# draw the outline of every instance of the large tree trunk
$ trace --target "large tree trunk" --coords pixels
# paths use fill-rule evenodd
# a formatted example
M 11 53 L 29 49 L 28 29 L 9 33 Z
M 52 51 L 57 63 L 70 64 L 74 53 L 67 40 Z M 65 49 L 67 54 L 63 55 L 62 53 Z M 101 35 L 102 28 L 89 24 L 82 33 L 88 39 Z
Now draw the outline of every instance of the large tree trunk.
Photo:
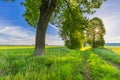
M 42 5 L 40 7 L 40 16 L 38 22 L 36 34 L 35 49 L 34 54 L 35 56 L 40 55 L 46 54 L 45 53 L 45 39 L 46 31 L 50 18 L 51 17 L 53 12 L 54 12 L 56 5 L 56 0 L 42 0 Z

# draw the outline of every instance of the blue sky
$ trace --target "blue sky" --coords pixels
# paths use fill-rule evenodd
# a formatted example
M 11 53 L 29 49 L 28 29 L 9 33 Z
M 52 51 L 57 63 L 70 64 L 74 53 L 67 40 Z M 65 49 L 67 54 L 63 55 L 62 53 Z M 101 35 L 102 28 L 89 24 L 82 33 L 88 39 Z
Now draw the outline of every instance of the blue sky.
M 35 40 L 35 29 L 29 26 L 22 16 L 24 12 L 25 9 L 23 5 L 22 7 L 20 4 L 21 1 L 25 1 L 23 0 L 15 0 L 17 1 L 13 3 L 11 2 L 5 3 L 7 2 L 2 2 L 2 0 L 0 0 L 0 44 L 24 44 L 28 45 L 34 44 Z M 120 4 L 120 0 L 107 0 L 101 7 L 101 8 L 97 10 L 95 14 L 89 16 L 90 18 L 97 17 L 101 18 L 103 21 L 105 25 L 106 31 L 107 32 L 105 36 L 105 41 L 108 42 L 120 42 L 120 35 L 119 37 L 120 31 L 120 26 L 119 28 L 120 22 Z M 46 44 L 55 45 L 62 45 L 63 43 L 63 42 L 60 37 L 58 33 L 58 29 L 56 29 L 53 25 L 49 24 L 46 37 Z
M 24 6 L 21 6 L 20 3 L 21 1 L 25 1 L 23 0 L 16 0 L 16 2 L 12 3 L 14 2 L 7 2 L 9 3 L 3 2 L 0 0 L 0 44 L 10 45 L 14 44 L 13 45 L 21 44 L 22 45 L 30 45 L 34 44 L 35 40 L 35 30 L 36 32 L 35 28 L 32 27 L 27 24 L 27 23 L 22 16 L 24 14 L 24 10 L 25 10 Z M 58 45 L 63 45 L 63 42 L 60 37 L 58 33 L 58 29 L 54 26 L 51 24 L 48 25 L 48 26 L 46 38 L 46 44 L 55 45 L 60 44 Z

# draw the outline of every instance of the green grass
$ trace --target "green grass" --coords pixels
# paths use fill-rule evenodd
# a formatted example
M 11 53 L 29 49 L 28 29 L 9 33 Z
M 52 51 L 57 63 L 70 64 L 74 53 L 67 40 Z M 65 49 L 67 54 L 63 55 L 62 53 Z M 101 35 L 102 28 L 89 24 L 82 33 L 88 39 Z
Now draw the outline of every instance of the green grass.
M 120 55 L 118 54 L 117 54 L 111 50 L 107 49 L 94 49 L 94 52 L 98 54 L 98 55 L 104 59 L 108 60 L 119 65 L 120 65 Z
M 100 57 L 95 54 L 91 52 L 88 56 L 87 63 L 89 68 L 90 74 L 92 78 L 92 80 L 119 80 L 120 78 L 120 71 L 111 65 L 110 65 L 106 62 L 100 58 L 98 58 Z
M 112 47 L 108 46 L 110 47 L 105 47 L 111 50 L 120 55 L 120 47 L 118 46 L 114 47 L 116 46 L 110 46 Z
M 59 47 L 61 48 L 47 48 L 47 53 L 45 56 L 41 56 L 37 57 L 32 56 L 33 52 L 33 49 L 20 49 L 0 50 L 0 80 L 2 79 L 9 80 L 82 80 L 83 78 L 82 74 L 83 72 L 83 68 L 82 57 L 80 51 L 78 51 L 70 50 L 65 48 Z
M 46 50 L 47 54 L 43 56 L 39 56 L 35 57 L 33 55 L 34 49 L 30 47 L 28 48 L 24 48 L 18 46 L 17 48 L 13 48 L 1 49 L 0 52 L 0 80 L 84 80 L 86 76 L 84 75 L 90 75 L 91 79 L 94 80 L 119 80 L 120 78 L 120 71 L 113 66 L 108 64 L 108 63 L 103 60 L 98 56 L 94 53 L 93 53 L 91 49 L 85 51 L 75 50 L 71 50 L 64 47 L 48 46 L 47 45 Z M 84 67 L 85 65 L 86 67 L 85 62 L 87 63 L 88 73 L 86 73 L 86 71 Z M 104 52 L 104 49 L 99 50 L 103 52 Z M 109 50 L 107 50 L 105 51 L 109 53 Z M 115 54 L 115 55 L 119 56 L 116 54 Z M 107 56 L 109 56 L 108 54 Z

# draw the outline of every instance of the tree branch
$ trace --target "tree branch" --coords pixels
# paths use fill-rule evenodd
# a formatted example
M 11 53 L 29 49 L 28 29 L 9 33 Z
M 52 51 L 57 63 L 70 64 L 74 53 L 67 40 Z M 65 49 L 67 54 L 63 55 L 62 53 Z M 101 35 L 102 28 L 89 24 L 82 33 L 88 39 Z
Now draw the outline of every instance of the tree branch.
M 69 3 L 66 1 L 68 0 L 64 0 L 66 3 L 70 13 L 71 13 L 72 18 L 75 20 L 75 19 L 71 10 Z

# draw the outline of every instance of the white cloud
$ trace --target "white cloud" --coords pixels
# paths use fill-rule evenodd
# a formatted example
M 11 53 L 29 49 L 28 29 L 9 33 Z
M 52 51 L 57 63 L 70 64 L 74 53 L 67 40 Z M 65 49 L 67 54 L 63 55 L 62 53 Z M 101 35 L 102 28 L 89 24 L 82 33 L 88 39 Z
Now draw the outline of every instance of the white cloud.
M 25 29 L 20 26 L 8 26 L 4 27 L 4 28 L 0 30 L 0 33 L 12 36 L 17 37 L 24 38 L 29 37 L 29 33 L 28 35 L 27 30 L 23 30 Z
M 30 45 L 35 44 L 35 34 L 31 34 L 31 31 L 27 30 L 24 28 L 20 26 L 8 26 L 4 27 L 1 27 L 0 32 L 1 37 L 0 38 L 0 44 L 4 44 L 7 45 L 5 44 L 12 45 Z M 52 34 L 47 34 L 46 37 L 46 44 L 53 45 L 63 45 L 63 41 L 61 39 L 58 35 L 54 36 L 56 35 L 52 36 Z M 54 27 L 53 29 L 55 29 Z
M 54 36 L 50 35 L 46 35 L 46 44 L 53 45 L 64 45 L 64 43 L 59 36 L 59 35 Z
M 119 36 L 117 37 L 107 37 L 109 38 L 105 37 L 106 42 L 111 43 L 111 42 L 114 43 L 120 43 L 120 37 Z
M 5 26 L 7 27 L 3 27 L 0 31 L 0 35 L 3 37 L 0 37 L 0 44 L 15 44 L 15 45 L 19 44 L 24 45 L 24 44 L 28 45 L 29 44 L 33 44 L 34 42 L 34 35 L 30 35 L 27 30 L 23 30 L 25 29 L 20 26 Z
M 3 38 L 0 38 L 0 42 L 4 43 L 8 41 L 7 40 Z

